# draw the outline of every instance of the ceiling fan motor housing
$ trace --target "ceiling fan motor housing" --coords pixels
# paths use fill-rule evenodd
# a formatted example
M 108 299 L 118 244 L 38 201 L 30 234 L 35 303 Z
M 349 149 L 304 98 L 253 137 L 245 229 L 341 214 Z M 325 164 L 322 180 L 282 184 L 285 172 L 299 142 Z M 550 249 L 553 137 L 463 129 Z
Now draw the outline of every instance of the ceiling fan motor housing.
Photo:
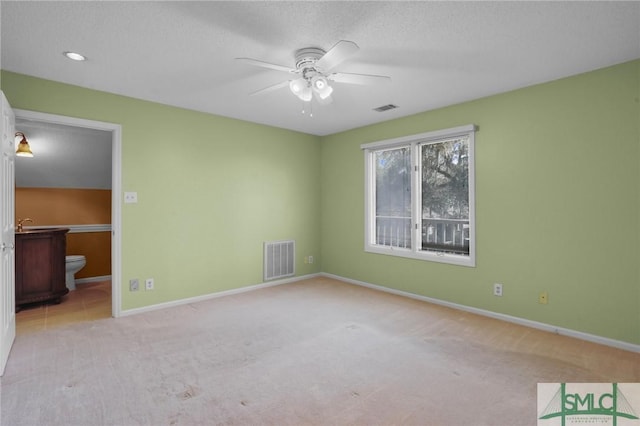
M 294 94 L 304 101 L 310 101 L 312 96 L 312 92 L 316 94 L 322 100 L 326 102 L 333 90 L 329 85 L 327 79 L 322 70 L 317 68 L 316 64 L 326 53 L 323 49 L 315 47 L 309 47 L 300 49 L 295 52 L 296 68 L 301 74 L 302 79 L 290 82 L 290 87 Z
M 305 69 L 310 68 L 314 68 L 315 63 L 326 53 L 323 49 L 314 47 L 308 47 L 300 49 L 295 52 L 296 68 L 304 73 Z

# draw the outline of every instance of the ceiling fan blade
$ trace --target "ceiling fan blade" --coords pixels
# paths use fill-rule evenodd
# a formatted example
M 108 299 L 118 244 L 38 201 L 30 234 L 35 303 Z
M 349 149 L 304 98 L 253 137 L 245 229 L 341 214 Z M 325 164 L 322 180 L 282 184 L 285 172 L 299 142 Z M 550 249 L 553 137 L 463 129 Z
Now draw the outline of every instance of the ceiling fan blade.
M 357 44 L 351 41 L 342 40 L 337 43 L 318 60 L 316 64 L 318 67 L 325 71 L 329 71 L 330 70 L 345 60 L 360 49 Z
M 294 69 L 284 66 L 270 63 L 249 58 L 234 58 L 237 60 L 246 64 L 254 66 L 282 71 L 290 73 L 297 73 L 298 71 Z
M 335 82 L 340 83 L 363 85 L 371 85 L 391 82 L 391 78 L 387 76 L 373 75 L 362 74 L 344 73 L 334 73 L 327 76 L 328 79 Z
M 281 82 L 267 87 L 253 92 L 249 94 L 250 96 L 259 95 L 271 92 L 286 86 L 289 86 L 290 82 L 291 81 L 288 80 Z

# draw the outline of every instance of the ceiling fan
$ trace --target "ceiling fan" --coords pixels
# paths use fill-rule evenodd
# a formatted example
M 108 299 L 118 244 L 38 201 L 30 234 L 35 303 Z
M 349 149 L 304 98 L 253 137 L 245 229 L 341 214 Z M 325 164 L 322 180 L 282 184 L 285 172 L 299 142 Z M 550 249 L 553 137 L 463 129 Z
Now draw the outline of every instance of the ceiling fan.
M 295 52 L 295 69 L 250 58 L 236 58 L 237 60 L 250 65 L 286 72 L 293 75 L 293 78 L 259 90 L 251 93 L 250 95 L 257 95 L 267 93 L 288 86 L 293 94 L 303 101 L 310 102 L 314 97 L 320 104 L 328 104 L 332 102 L 331 96 L 333 89 L 329 82 L 363 85 L 371 85 L 390 82 L 391 78 L 387 76 L 334 72 L 331 71 L 350 56 L 359 50 L 357 44 L 351 41 L 341 40 L 328 51 L 315 47 L 308 47 L 300 49 Z

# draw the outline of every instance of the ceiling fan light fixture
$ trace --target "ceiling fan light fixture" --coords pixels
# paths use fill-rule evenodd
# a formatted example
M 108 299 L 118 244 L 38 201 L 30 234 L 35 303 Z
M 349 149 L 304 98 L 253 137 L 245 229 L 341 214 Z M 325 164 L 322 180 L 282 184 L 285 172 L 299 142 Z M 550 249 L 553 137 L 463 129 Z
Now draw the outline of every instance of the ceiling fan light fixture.
M 323 90 L 318 92 L 318 96 L 322 99 L 327 99 L 332 94 L 333 90 L 333 89 L 331 86 L 327 85 Z
M 306 79 L 302 78 L 295 80 L 290 81 L 290 90 L 300 99 L 304 101 L 311 101 L 312 95 L 312 91 Z
M 330 96 L 334 89 L 329 85 L 327 78 L 322 75 L 317 75 L 312 78 L 311 82 L 313 89 L 321 99 L 325 99 Z
M 299 79 L 290 81 L 290 89 L 295 95 L 299 96 L 302 92 L 307 84 L 306 85 L 306 81 L 302 78 Z
M 308 88 L 306 89 L 304 93 L 302 93 L 299 97 L 302 101 L 309 102 L 312 100 L 312 91 Z
M 314 89 L 320 92 L 324 90 L 328 85 L 327 81 L 324 77 L 320 76 L 317 76 L 313 78 L 313 83 Z

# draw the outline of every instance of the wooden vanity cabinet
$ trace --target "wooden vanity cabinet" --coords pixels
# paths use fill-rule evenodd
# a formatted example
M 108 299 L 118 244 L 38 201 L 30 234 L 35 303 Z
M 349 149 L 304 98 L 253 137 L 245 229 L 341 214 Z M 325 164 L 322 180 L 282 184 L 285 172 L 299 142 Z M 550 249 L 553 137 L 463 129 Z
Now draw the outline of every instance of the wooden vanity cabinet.
M 66 286 L 65 262 L 66 254 L 66 235 L 69 230 L 68 228 L 57 228 L 53 229 L 36 229 L 15 233 L 15 287 L 16 311 L 19 311 L 21 305 L 52 300 L 56 303 L 60 303 L 61 297 L 69 292 Z

